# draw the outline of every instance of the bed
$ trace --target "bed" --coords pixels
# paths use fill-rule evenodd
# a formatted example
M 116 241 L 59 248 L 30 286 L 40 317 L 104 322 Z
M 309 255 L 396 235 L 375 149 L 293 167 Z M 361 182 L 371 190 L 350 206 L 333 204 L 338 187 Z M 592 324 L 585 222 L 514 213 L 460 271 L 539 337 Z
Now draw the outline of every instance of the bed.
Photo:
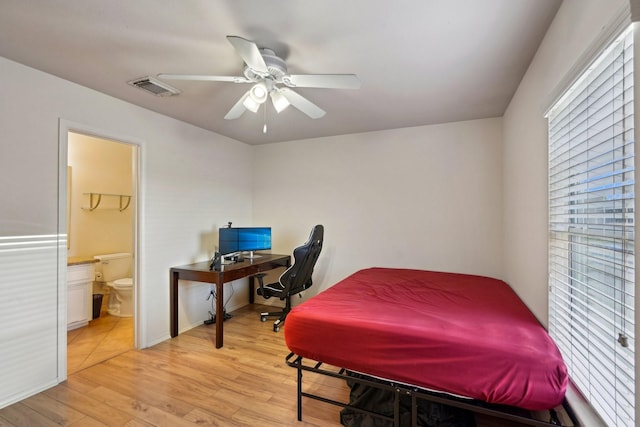
M 468 400 L 535 411 L 546 410 L 557 407 L 563 403 L 568 380 L 567 370 L 558 349 L 543 327 L 508 285 L 500 280 L 479 276 L 409 269 L 369 268 L 357 272 L 293 309 L 287 317 L 284 333 L 286 343 L 291 352 L 288 363 L 300 370 L 303 358 L 330 365 L 386 381 L 393 387 L 400 383 L 410 390 L 441 393 L 463 401 Z

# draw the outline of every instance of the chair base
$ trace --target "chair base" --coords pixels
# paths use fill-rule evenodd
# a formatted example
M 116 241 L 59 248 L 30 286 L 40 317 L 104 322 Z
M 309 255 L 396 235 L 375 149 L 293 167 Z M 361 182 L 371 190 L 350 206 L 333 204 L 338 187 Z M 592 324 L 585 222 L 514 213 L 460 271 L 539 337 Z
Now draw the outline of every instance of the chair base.
M 263 323 L 267 320 L 267 317 L 278 316 L 280 318 L 276 320 L 273 325 L 273 331 L 277 333 L 280 329 L 280 325 L 283 324 L 285 319 L 288 312 L 289 311 L 281 311 L 277 312 L 264 312 L 260 313 L 260 318 Z
M 280 298 L 285 304 L 281 311 L 273 312 L 263 312 L 259 315 L 262 322 L 266 321 L 267 317 L 278 316 L 280 317 L 274 322 L 273 329 L 274 332 L 279 332 L 281 326 L 284 322 L 287 315 L 291 310 L 292 306 L 290 294 Z M 260 286 L 256 293 L 261 296 L 267 299 L 278 295 L 270 295 L 270 288 L 264 286 L 263 281 L 264 273 L 260 273 L 255 275 L 258 280 Z

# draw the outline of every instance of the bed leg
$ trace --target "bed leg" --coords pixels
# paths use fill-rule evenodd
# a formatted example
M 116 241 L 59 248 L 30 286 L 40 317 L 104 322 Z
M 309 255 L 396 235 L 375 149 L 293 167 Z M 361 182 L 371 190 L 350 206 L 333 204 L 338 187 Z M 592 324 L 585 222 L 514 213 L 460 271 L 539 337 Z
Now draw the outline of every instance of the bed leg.
M 297 374 L 297 415 L 298 421 L 302 421 L 302 371 L 300 367 L 298 365 Z
M 400 407 L 399 403 L 400 401 L 400 390 L 396 389 L 394 396 L 394 427 L 400 427 Z
M 413 393 L 411 396 L 412 402 L 411 407 L 412 427 L 416 427 L 418 426 L 417 413 L 417 399 L 416 397 Z

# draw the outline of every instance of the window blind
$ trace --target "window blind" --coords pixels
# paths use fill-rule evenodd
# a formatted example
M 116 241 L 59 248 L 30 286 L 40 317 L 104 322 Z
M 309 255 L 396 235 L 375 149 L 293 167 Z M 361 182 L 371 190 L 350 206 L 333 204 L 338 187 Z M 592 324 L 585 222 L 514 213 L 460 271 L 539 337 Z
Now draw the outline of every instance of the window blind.
M 552 108 L 549 114 L 549 331 L 562 353 L 574 383 L 609 426 L 635 426 L 634 327 L 634 259 L 635 255 L 634 200 L 633 32 L 630 27 L 602 53 Z

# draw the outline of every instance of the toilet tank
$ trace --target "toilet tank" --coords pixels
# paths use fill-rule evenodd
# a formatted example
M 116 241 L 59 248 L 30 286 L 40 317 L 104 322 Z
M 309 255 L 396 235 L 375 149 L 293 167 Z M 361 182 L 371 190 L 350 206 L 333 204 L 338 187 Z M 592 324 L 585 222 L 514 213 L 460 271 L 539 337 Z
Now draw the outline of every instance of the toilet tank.
M 132 257 L 130 253 L 116 253 L 112 254 L 95 255 L 94 258 L 99 260 L 95 263 L 96 281 L 102 281 L 106 282 L 113 281 L 118 279 L 131 277 L 131 271 Z

